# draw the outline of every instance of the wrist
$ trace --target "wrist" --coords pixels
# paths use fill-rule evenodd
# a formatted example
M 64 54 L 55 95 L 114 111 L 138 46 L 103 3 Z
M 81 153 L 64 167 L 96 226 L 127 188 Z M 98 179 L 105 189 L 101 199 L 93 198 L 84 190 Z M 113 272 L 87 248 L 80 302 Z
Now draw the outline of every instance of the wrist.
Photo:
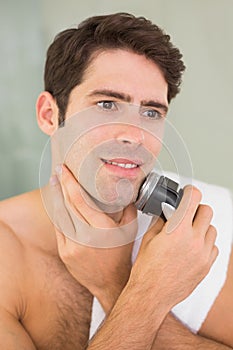
M 123 287 L 117 287 L 113 288 L 111 285 L 111 289 L 109 288 L 102 289 L 100 290 L 96 290 L 93 294 L 98 300 L 100 303 L 106 314 L 109 314 L 116 302 L 123 289 Z
M 168 311 L 165 306 L 161 304 L 159 298 L 156 303 L 156 297 L 152 305 L 146 294 L 144 289 L 139 285 L 135 285 L 128 281 L 111 310 L 103 325 L 93 339 L 89 348 L 87 349 L 99 349 L 104 344 L 107 349 L 122 349 L 122 338 L 124 341 L 124 349 L 132 348 L 133 349 L 151 349 L 155 337 Z M 112 332 L 113 328 L 116 332 Z
M 161 280 L 153 278 L 153 281 L 151 275 L 147 276 L 143 274 L 143 273 L 133 266 L 132 268 L 130 277 L 128 283 L 129 288 L 134 290 L 141 295 L 146 297 L 150 305 L 154 305 L 157 306 L 158 302 L 160 307 L 167 315 L 174 305 L 174 297 L 173 299 L 169 290 L 168 286 L 164 284 Z
M 159 327 L 162 322 L 170 311 L 172 307 L 169 303 L 167 303 L 163 296 L 163 291 L 158 288 L 151 288 L 151 284 L 140 283 L 140 282 L 130 278 L 127 284 L 123 291 L 123 293 L 127 294 L 131 304 L 131 302 L 134 302 L 137 313 L 141 312 L 146 316 L 147 313 L 156 327 Z M 141 311 L 138 309 L 141 308 Z

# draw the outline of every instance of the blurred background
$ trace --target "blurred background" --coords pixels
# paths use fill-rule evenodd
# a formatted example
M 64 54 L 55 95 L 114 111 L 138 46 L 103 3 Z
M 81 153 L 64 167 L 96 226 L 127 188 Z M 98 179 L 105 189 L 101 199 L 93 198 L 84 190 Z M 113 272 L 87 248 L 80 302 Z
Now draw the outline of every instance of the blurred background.
M 66 1 L 52 0 L 0 0 L 0 115 L 0 199 L 39 187 L 38 177 L 41 155 L 47 138 L 37 127 L 35 111 L 36 98 L 43 88 L 43 69 L 47 47 L 59 31 L 75 25 L 88 16 L 124 11 L 147 17 L 164 29 L 171 37 L 174 44 L 182 51 L 187 69 L 185 74 L 181 92 L 172 103 L 169 118 L 183 139 L 191 158 L 194 178 L 233 189 L 232 153 L 233 147 L 233 118 L 232 113 L 233 91 L 233 0 L 147 0 L 141 1 L 119 0 L 114 2 L 107 0 Z

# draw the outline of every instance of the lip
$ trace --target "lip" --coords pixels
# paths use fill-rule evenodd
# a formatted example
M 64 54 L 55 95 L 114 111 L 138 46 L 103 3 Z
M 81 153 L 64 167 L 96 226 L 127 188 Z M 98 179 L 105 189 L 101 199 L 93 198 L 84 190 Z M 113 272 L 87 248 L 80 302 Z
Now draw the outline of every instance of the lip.
M 101 159 L 101 160 L 103 163 L 105 168 L 109 171 L 117 176 L 125 178 L 134 178 L 138 176 L 141 170 L 140 167 L 143 164 L 141 160 L 136 160 L 121 158 L 116 158 L 112 159 Z M 138 166 L 134 168 L 126 168 L 117 166 L 117 165 L 106 163 L 106 161 L 113 162 L 121 164 L 134 164 Z
M 140 160 L 138 159 L 133 159 L 119 158 L 116 158 L 112 159 L 101 159 L 103 162 L 106 161 L 119 163 L 124 164 L 134 164 L 138 166 L 140 166 L 144 163 Z

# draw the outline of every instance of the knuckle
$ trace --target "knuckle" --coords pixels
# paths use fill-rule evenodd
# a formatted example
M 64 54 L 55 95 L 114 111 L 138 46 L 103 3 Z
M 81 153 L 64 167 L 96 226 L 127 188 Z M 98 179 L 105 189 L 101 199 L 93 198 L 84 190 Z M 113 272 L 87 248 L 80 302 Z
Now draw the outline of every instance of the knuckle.
M 72 248 L 70 252 L 70 257 L 75 258 L 79 255 L 79 250 L 77 246 L 76 245 L 72 245 Z
M 210 263 L 209 258 L 210 257 L 206 254 L 202 254 L 199 261 L 200 261 L 200 265 L 202 266 L 204 273 L 206 273 L 208 271 Z
M 67 258 L 67 252 L 65 248 L 60 246 L 58 246 L 59 255 L 60 259 L 64 262 L 66 262 Z
M 204 216 L 210 220 L 213 218 L 213 213 L 214 215 L 212 207 L 209 207 L 211 206 L 205 204 L 201 204 L 199 207 L 200 210 L 203 216 Z
M 75 260 L 73 259 L 77 258 L 79 252 L 78 251 L 77 247 L 73 246 L 71 247 L 69 248 L 71 249 L 68 249 L 64 250 L 62 256 L 62 260 L 67 263 L 70 263 L 68 262 Z
M 192 246 L 192 250 L 194 253 L 195 254 L 200 255 L 201 258 L 204 255 L 202 254 L 203 250 L 203 240 L 200 238 L 196 238 L 193 242 Z
M 192 187 L 192 197 L 193 197 L 199 202 L 200 202 L 202 198 L 202 194 L 201 192 L 197 187 L 193 186 Z
M 215 227 L 211 225 L 210 225 L 207 231 L 205 236 L 205 240 L 211 244 L 212 246 L 214 245 L 217 238 L 217 231 Z
M 202 194 L 200 190 L 196 187 L 192 185 L 188 185 L 184 187 L 184 189 L 185 193 L 191 197 L 193 201 L 194 200 L 198 202 L 200 202 L 202 198 Z
M 217 246 L 215 244 L 213 248 L 213 252 L 215 255 L 215 257 L 216 259 L 219 254 L 219 250 Z
M 209 231 L 213 236 L 217 237 L 217 230 L 215 226 L 211 225 L 209 227 Z

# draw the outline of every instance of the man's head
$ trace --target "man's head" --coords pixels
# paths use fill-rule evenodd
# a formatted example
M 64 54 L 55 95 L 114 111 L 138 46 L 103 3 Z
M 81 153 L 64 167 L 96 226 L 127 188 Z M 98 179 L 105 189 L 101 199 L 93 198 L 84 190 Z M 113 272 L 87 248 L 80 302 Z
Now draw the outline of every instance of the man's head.
M 91 62 L 99 52 L 111 49 L 120 49 L 127 50 L 146 57 L 156 63 L 161 70 L 168 85 L 168 92 L 167 96 L 168 102 L 178 94 L 182 74 L 185 68 L 181 59 L 182 56 L 178 49 L 174 47 L 170 41 L 170 37 L 163 32 L 159 27 L 142 17 L 136 17 L 130 14 L 122 13 L 109 15 L 92 17 L 85 20 L 76 28 L 68 29 L 57 35 L 47 52 L 47 58 L 44 77 L 46 91 L 50 92 L 55 99 L 59 110 L 59 120 L 60 124 L 64 120 L 70 94 L 73 88 L 78 85 L 83 81 L 85 72 Z
M 53 162 L 64 162 L 85 189 L 100 202 L 124 207 L 130 201 L 135 201 L 140 185 L 145 177 L 153 168 L 161 148 L 163 127 L 170 100 L 178 93 L 184 68 L 180 52 L 169 42 L 170 38 L 148 20 L 125 14 L 93 17 L 81 23 L 78 29 L 66 30 L 58 35 L 48 51 L 45 73 L 45 91 L 39 96 L 37 104 L 38 121 L 42 130 L 49 135 L 62 136 L 62 142 L 58 141 L 53 149 Z M 60 147 L 64 147 L 62 159 L 56 158 Z M 64 128 L 58 128 L 58 119 L 66 121 Z M 73 133 L 76 139 L 69 136 Z M 97 124 L 96 117 L 100 118 Z

